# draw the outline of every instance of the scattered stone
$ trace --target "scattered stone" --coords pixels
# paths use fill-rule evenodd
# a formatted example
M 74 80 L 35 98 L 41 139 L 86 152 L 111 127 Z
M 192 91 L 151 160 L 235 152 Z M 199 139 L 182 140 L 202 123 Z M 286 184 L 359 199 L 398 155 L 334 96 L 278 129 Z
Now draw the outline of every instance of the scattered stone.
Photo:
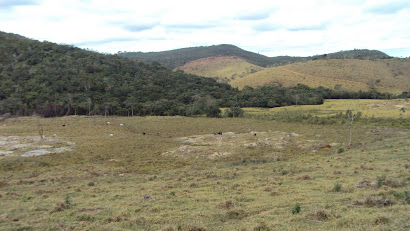
M 124 126 L 125 125 L 121 123 L 120 126 Z
M 113 134 L 109 134 L 109 137 L 113 137 L 114 135 Z

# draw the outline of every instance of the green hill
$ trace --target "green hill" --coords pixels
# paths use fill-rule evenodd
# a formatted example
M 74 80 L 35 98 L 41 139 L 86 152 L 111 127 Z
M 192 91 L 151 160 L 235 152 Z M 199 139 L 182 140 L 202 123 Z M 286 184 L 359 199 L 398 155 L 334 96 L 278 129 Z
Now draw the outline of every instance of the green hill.
M 321 55 L 305 57 L 297 57 L 285 56 L 269 57 L 245 50 L 233 45 L 221 44 L 222 45 L 205 46 L 185 48 L 158 52 L 120 52 L 118 55 L 135 60 L 146 62 L 157 62 L 170 69 L 173 69 L 184 65 L 190 62 L 208 57 L 229 56 L 239 57 L 252 64 L 262 67 L 270 67 L 304 61 L 330 58 L 333 59 L 367 59 L 374 60 L 372 59 L 390 58 L 389 56 L 382 52 L 374 50 L 358 49 L 350 51 L 343 51 Z
M 0 32 L 0 115 L 9 112 L 20 115 L 30 115 L 34 112 L 47 116 L 57 116 L 75 114 L 108 114 L 125 115 L 129 114 L 150 115 L 183 115 L 193 108 L 187 106 L 194 102 L 208 97 L 216 100 L 215 104 L 226 105 L 226 101 L 237 91 L 229 86 L 231 85 L 218 83 L 213 79 L 186 74 L 169 70 L 159 64 L 149 64 L 132 60 L 116 55 L 106 55 L 81 49 L 71 46 L 31 40 L 17 35 Z
M 177 67 L 181 66 L 191 61 L 203 58 L 217 56 L 235 56 L 240 57 L 248 61 L 253 64 L 260 66 L 267 66 L 273 64 L 270 58 L 266 56 L 244 50 L 238 47 L 232 45 L 224 44 L 221 45 L 206 46 L 185 48 L 159 52 L 150 52 L 146 53 L 140 52 L 129 52 L 119 53 L 121 56 L 136 60 L 147 62 L 156 62 L 160 63 L 169 69 L 173 69 Z

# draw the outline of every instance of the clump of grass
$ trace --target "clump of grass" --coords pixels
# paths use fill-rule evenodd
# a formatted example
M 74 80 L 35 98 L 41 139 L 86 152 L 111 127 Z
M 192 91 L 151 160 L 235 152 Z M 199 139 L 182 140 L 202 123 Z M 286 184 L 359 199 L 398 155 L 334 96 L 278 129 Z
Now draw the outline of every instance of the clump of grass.
M 253 231 L 270 231 L 271 229 L 263 222 L 260 223 L 260 224 L 253 228 Z
M 327 211 L 323 210 L 316 210 L 316 211 L 308 215 L 312 218 L 319 221 L 325 221 L 329 220 L 331 216 L 330 215 Z
M 300 176 L 296 179 L 301 180 L 309 180 L 312 178 L 308 175 L 303 175 L 301 176 Z
M 342 184 L 338 183 L 337 182 L 334 186 L 333 191 L 336 192 L 341 192 L 342 190 Z
M 3 179 L 4 180 L 0 180 L 0 187 L 5 186 L 8 184 L 8 181 Z
M 356 200 L 352 203 L 355 205 L 363 205 L 367 207 L 372 207 L 379 206 L 377 207 L 391 206 L 392 204 L 392 202 L 388 199 L 382 199 L 372 196 L 367 196 L 365 199 L 361 200 Z
M 377 225 L 384 224 L 386 224 L 390 222 L 390 219 L 384 216 L 379 216 L 381 217 L 376 218 L 374 223 Z
M 342 147 L 340 147 L 337 151 L 338 154 L 345 152 L 344 148 Z
M 227 200 L 221 204 L 221 207 L 226 209 L 230 209 L 234 207 L 235 207 L 235 205 L 233 201 L 231 200 Z
M 377 187 L 379 187 L 380 188 L 383 184 L 386 179 L 386 176 L 384 175 L 382 176 L 378 176 L 377 179 Z
M 246 216 L 246 214 L 244 210 L 242 209 L 234 209 L 232 210 L 231 210 L 227 212 L 226 213 L 227 218 L 230 219 L 241 219 Z
M 299 203 L 296 203 L 292 209 L 292 214 L 296 214 L 300 213 L 301 209 L 301 207 Z
M 409 191 L 405 191 L 401 192 L 394 192 L 393 195 L 396 199 L 400 200 L 404 200 L 404 202 L 407 202 L 405 203 L 410 204 L 410 195 Z

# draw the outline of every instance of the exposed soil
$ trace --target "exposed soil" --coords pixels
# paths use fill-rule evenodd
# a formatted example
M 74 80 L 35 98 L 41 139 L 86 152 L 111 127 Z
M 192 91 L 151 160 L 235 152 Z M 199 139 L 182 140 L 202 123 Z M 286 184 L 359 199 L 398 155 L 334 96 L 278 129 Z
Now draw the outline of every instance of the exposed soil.
M 226 132 L 221 135 L 216 134 L 198 135 L 176 138 L 174 139 L 182 143 L 178 148 L 162 153 L 166 156 L 181 157 L 187 157 L 206 158 L 213 159 L 242 153 L 245 150 L 260 147 L 267 147 L 272 149 L 272 151 L 278 151 L 284 149 L 290 145 L 296 144 L 302 151 L 316 152 L 322 145 L 320 141 L 314 140 L 305 140 L 302 135 L 293 132 L 291 133 L 276 131 L 262 132 L 252 131 L 248 133 L 242 133 Z
M 15 156 L 27 157 L 36 156 L 47 154 L 60 153 L 65 152 L 72 151 L 75 143 L 64 141 L 55 137 L 44 137 L 41 140 L 40 136 L 0 136 L 0 158 Z

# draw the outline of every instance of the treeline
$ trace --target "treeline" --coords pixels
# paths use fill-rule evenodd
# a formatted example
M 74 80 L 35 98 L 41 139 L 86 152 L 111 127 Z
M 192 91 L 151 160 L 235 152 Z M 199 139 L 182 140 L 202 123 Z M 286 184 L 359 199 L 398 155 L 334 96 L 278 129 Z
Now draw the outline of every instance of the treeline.
M 348 92 L 339 92 L 323 88 L 314 89 L 303 85 L 298 85 L 291 88 L 271 87 L 253 88 L 247 87 L 240 91 L 227 84 L 219 83 L 213 79 L 186 74 L 180 71 L 174 72 L 157 63 L 150 64 L 131 60 L 115 55 L 106 55 L 81 49 L 71 46 L 30 40 L 20 36 L 0 32 L 0 114 L 11 113 L 17 115 L 31 115 L 35 113 L 47 117 L 70 115 L 148 115 L 169 116 L 178 115 L 191 116 L 204 114 L 216 117 L 221 115 L 220 107 L 227 107 L 231 109 L 228 115 L 236 116 L 240 115 L 239 107 L 274 107 L 292 105 L 319 104 L 328 98 L 391 98 L 391 95 L 374 92 L 367 92 L 354 93 Z

